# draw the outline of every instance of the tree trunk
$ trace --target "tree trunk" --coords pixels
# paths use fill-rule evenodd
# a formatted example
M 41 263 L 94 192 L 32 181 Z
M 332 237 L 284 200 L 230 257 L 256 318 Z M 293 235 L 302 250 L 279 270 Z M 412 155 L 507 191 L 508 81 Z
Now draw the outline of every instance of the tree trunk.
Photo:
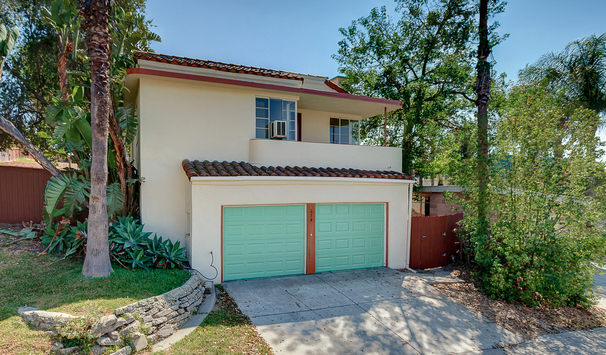
M 58 56 L 57 67 L 59 78 L 59 82 L 62 95 L 61 97 L 61 101 L 68 102 L 69 96 L 69 86 L 67 68 L 67 56 L 73 51 L 73 46 L 68 39 L 64 38 L 62 39 L 61 36 L 58 36 L 58 50 L 59 48 Z M 63 44 L 63 40 L 67 43 Z
M 50 172 L 54 176 L 59 176 L 62 174 L 60 170 L 55 167 L 44 155 L 41 151 L 40 151 L 19 132 L 13 124 L 0 115 L 0 129 L 8 134 L 12 137 L 24 147 L 28 152 L 42 167 Z
M 109 132 L 113 142 L 116 155 L 117 171 L 121 186 L 121 191 L 125 197 L 122 210 L 122 215 L 126 215 L 130 211 L 131 197 L 129 191 L 132 190 L 128 188 L 127 179 L 132 178 L 132 169 L 123 140 L 121 138 L 120 132 L 112 104 L 112 109 L 109 118 Z
M 86 31 L 86 39 L 87 49 L 91 62 L 91 116 L 92 138 L 91 191 L 89 202 L 88 234 L 87 249 L 82 274 L 87 277 L 107 277 L 112 271 L 109 252 L 107 203 L 106 188 L 108 172 L 107 165 L 108 130 L 108 120 L 111 107 L 109 70 L 110 66 L 110 37 L 108 23 L 110 0 L 79 0 L 80 6 L 84 16 L 83 24 Z
M 487 213 L 488 195 L 488 105 L 490 94 L 490 63 L 487 61 L 491 51 L 488 39 L 488 0 L 480 0 L 480 11 L 479 30 L 480 40 L 478 48 L 478 56 L 476 88 L 477 96 L 476 105 L 478 109 L 477 117 L 478 133 L 478 159 L 477 174 L 479 187 L 477 204 L 478 216 L 478 236 L 483 237 L 488 235 L 488 217 Z

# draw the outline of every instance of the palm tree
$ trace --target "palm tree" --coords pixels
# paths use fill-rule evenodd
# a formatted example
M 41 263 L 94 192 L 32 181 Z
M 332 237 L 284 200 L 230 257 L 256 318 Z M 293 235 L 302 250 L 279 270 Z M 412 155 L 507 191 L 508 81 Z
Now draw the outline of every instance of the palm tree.
M 533 83 L 542 83 L 553 89 L 563 91 L 568 100 L 575 104 L 592 110 L 599 114 L 606 112 L 606 33 L 599 36 L 594 35 L 570 42 L 562 52 L 551 52 L 544 55 L 534 64 L 528 66 L 519 73 L 521 80 Z
M 110 46 L 111 38 L 108 25 L 111 4 L 111 0 L 78 0 L 83 19 L 83 27 L 86 31 L 85 40 L 91 68 L 91 117 L 92 139 L 92 161 L 90 170 L 91 180 L 91 191 L 89 203 L 88 233 L 87 250 L 82 272 L 85 277 L 107 277 L 112 271 L 109 253 L 107 203 L 106 189 L 107 177 L 108 121 L 111 108 L 110 81 Z

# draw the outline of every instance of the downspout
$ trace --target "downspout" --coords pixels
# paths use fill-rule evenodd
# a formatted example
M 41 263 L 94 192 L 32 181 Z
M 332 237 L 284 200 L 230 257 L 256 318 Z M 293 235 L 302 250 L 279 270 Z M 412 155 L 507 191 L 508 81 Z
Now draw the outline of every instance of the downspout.
M 410 257 L 410 246 L 411 242 L 412 216 L 412 202 L 414 183 L 410 183 L 409 186 L 409 190 L 408 213 L 408 233 L 407 246 L 406 269 L 414 273 L 418 273 L 417 272 L 409 267 Z

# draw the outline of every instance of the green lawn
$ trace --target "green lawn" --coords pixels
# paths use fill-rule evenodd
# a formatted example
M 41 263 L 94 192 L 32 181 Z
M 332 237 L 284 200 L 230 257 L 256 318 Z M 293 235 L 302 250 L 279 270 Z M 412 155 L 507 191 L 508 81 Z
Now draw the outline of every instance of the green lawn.
M 263 338 L 259 336 L 249 318 L 243 315 L 232 298 L 231 298 L 219 284 L 218 288 L 221 292 L 217 300 L 217 305 L 196 330 L 164 352 L 157 352 L 152 355 L 158 355 L 162 354 L 173 355 L 210 354 L 214 355 L 225 354 L 272 354 L 271 350 Z
M 107 278 L 84 278 L 81 274 L 82 261 L 73 259 L 61 260 L 58 256 L 48 255 L 37 257 L 35 253 L 25 250 L 29 241 L 6 247 L 0 247 L 0 354 L 43 354 L 49 352 L 53 339 L 43 332 L 30 329 L 17 314 L 18 307 L 29 306 L 44 310 L 64 312 L 79 315 L 110 314 L 114 309 L 142 299 L 163 293 L 183 284 L 189 277 L 189 273 L 179 270 L 130 271 L 114 265 L 114 273 Z M 0 234 L 0 246 L 6 236 Z

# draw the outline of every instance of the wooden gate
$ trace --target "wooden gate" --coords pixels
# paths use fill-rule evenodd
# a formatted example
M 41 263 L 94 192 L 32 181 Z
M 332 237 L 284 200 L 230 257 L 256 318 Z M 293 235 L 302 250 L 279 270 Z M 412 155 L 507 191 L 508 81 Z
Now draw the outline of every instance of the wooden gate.
M 410 267 L 414 269 L 424 269 L 444 266 L 448 264 L 452 261 L 452 257 L 460 248 L 457 237 L 453 230 L 457 227 L 457 222 L 462 219 L 463 213 L 438 216 L 412 216 L 410 258 Z

